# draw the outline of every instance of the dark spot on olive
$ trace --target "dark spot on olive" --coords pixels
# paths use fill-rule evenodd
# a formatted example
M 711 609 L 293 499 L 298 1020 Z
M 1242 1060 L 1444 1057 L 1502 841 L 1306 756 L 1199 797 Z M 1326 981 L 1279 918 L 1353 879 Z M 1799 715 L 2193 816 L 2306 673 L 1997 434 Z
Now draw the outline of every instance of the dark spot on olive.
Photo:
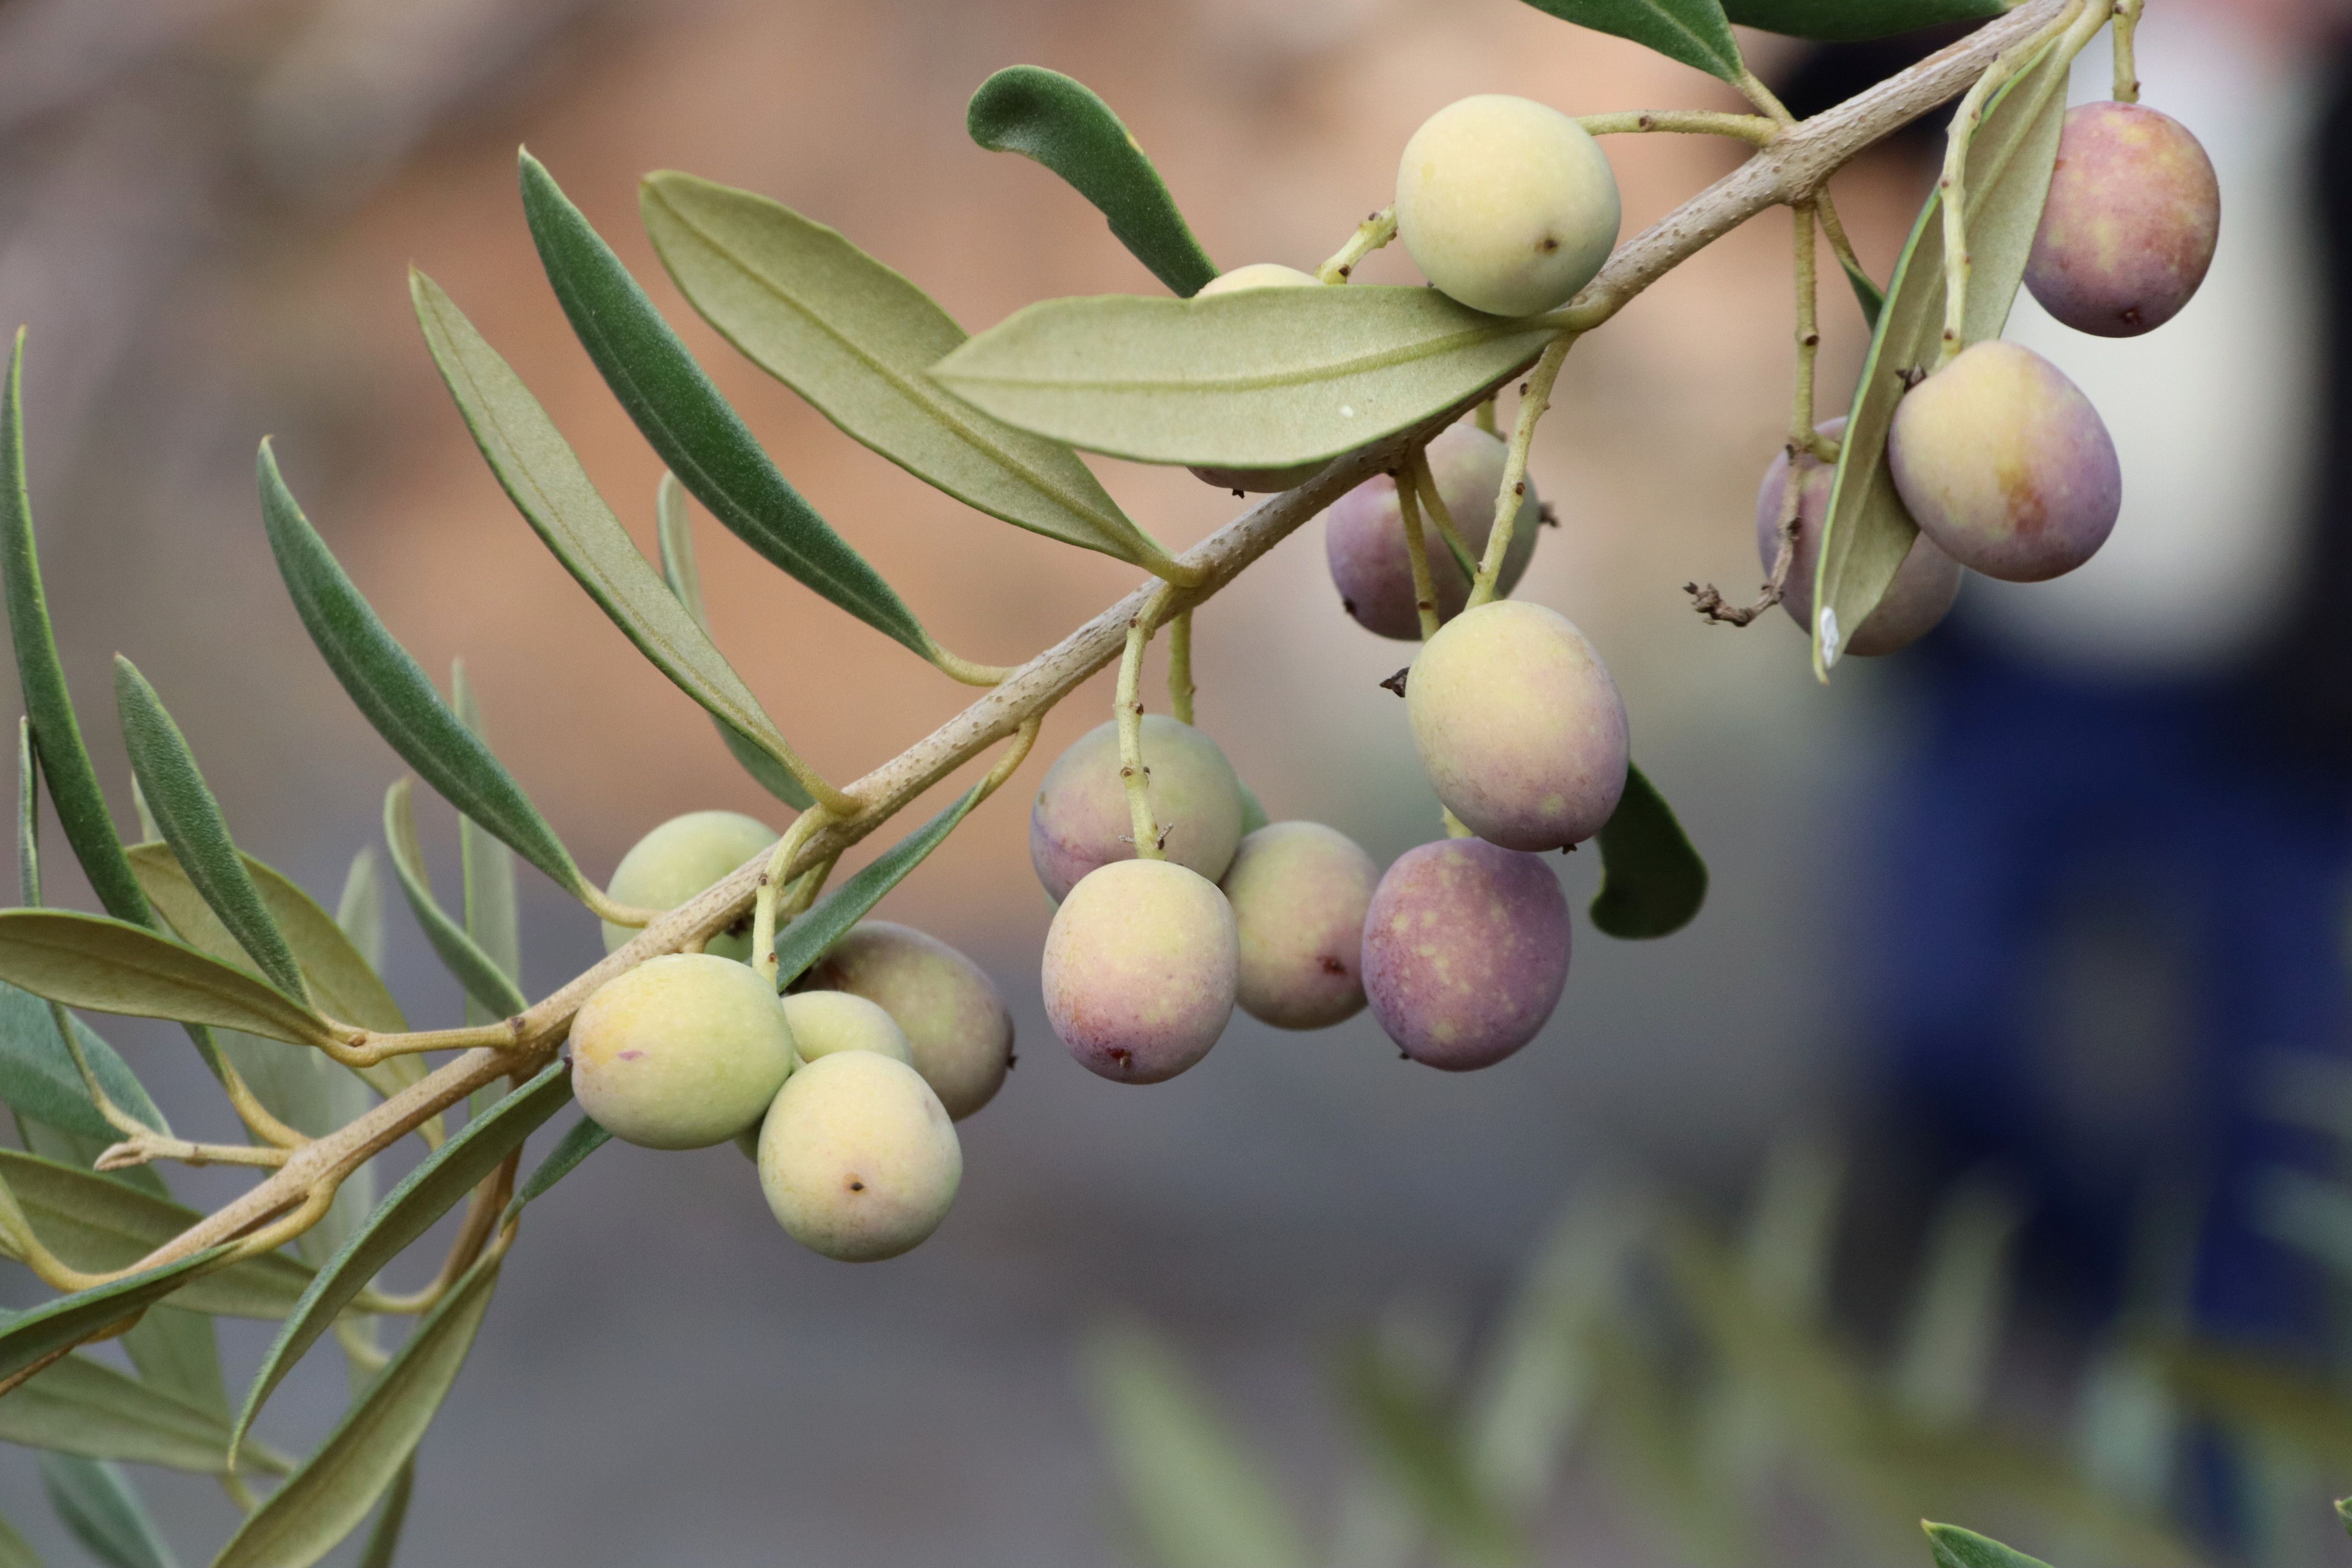
M 1110 1059 L 1122 1069 L 1132 1066 L 1133 1058 L 1132 1052 L 1125 1048 L 1113 1048 L 1108 1053 Z
M 854 1193 L 865 1191 L 865 1184 L 859 1179 L 853 1177 L 848 1181 L 848 1190 Z
M 1347 974 L 1348 971 L 1345 962 L 1336 955 L 1325 954 L 1320 960 L 1320 965 L 1325 973 L 1335 976 Z
M 1539 244 L 1538 249 L 1547 254 L 1557 251 L 1559 247 L 1559 242 L 1556 237 L 1546 235 Z

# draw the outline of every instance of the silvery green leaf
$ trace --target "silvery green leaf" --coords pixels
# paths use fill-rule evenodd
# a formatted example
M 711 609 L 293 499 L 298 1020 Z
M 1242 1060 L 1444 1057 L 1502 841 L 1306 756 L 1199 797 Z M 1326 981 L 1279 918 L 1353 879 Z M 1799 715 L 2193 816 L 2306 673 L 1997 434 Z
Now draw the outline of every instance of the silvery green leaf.
M 375 1524 L 363 1549 L 357 1568 L 390 1568 L 394 1560 L 414 1489 L 415 1460 L 413 1453 L 394 1478 L 379 1508 Z
M 349 868 L 335 914 L 335 921 L 370 972 L 380 973 L 385 962 L 385 940 L 382 871 L 373 846 L 362 846 L 355 854 Z
M 424 1318 L 323 1444 L 248 1518 L 215 1559 L 214 1568 L 309 1568 L 355 1530 L 400 1476 L 463 1365 L 491 1300 L 501 1258 L 495 1251 L 475 1263 Z
M 519 510 L 559 560 L 643 654 L 682 690 L 805 779 L 805 768 L 741 679 L 667 588 L 594 488 L 572 448 L 522 382 L 438 286 L 420 272 L 411 272 L 412 297 L 430 350 L 478 445 Z
M 501 1217 L 500 1229 L 513 1221 L 527 1205 L 539 1198 L 610 1140 L 611 1134 L 601 1125 L 584 1116 L 573 1124 L 520 1186 Z
M 457 809 L 485 826 L 568 892 L 586 884 L 563 846 L 511 775 L 467 731 L 415 661 L 389 633 L 310 524 L 283 482 L 268 442 L 263 442 L 257 461 L 264 519 L 281 574 L 310 636 L 356 706 L 399 755 Z
M 104 1135 L 89 1136 L 66 1131 L 18 1112 L 14 1118 L 22 1150 L 43 1160 L 98 1174 L 160 1198 L 169 1199 L 171 1194 L 159 1172 L 149 1164 L 96 1173 L 96 1164 L 109 1148 L 122 1141 L 121 1134 L 110 1131 Z
M 1923 1521 L 1922 1527 L 1930 1541 L 1934 1560 L 1938 1568 L 2048 1568 L 2047 1564 L 1991 1540 L 1955 1526 Z
M 0 1399 L 0 1441 L 97 1458 L 149 1464 L 202 1474 L 218 1474 L 226 1470 L 226 1416 L 156 1387 L 151 1379 L 131 1377 L 89 1356 L 70 1353 Z M 210 1331 L 210 1320 L 184 1312 L 181 1316 Z M 159 1306 L 149 1308 L 150 1314 L 174 1310 Z
M 1844 42 L 1881 37 L 1935 25 L 1994 18 L 2013 7 L 2018 0 L 1722 0 L 1722 7 L 1729 21 L 1790 36 L 1825 42 Z
M 1515 1568 L 1525 1557 L 1517 1526 L 1481 1484 L 1470 1463 L 1461 1431 L 1436 1395 L 1375 1343 L 1353 1345 L 1341 1363 L 1340 1384 L 1360 1441 L 1388 1480 L 1418 1512 L 1433 1537 L 1448 1550 L 1449 1559 L 1465 1564 Z
M 558 1061 L 497 1102 L 432 1153 L 394 1187 L 344 1247 L 322 1267 L 289 1313 L 267 1354 L 235 1423 L 235 1443 L 241 1443 L 266 1399 L 290 1369 L 388 1262 L 410 1246 L 522 1144 L 529 1135 L 572 1098 L 567 1065 Z
M 1875 608 L 1916 537 L 1917 528 L 1900 500 L 1885 461 L 1885 444 L 1895 407 L 1916 376 L 1934 366 L 1941 347 L 1946 300 L 1940 196 L 1931 193 L 1890 281 L 1844 432 L 1817 569 L 1812 659 L 1823 680 L 1852 634 Z M 2000 336 L 2015 296 L 2048 188 L 2066 103 L 2070 60 L 2053 45 L 1991 97 L 1971 144 L 1965 174 L 1971 268 L 1963 338 L 1969 343 Z
M 98 1110 L 59 1032 L 52 1005 L 16 986 L 0 984 L 0 1099 L 24 1114 L 79 1136 L 111 1143 L 121 1136 Z M 120 1109 L 162 1131 L 168 1126 L 137 1079 L 110 1045 L 70 1015 L 67 1016 L 85 1058 L 99 1082 Z
M 666 473 L 657 490 L 657 523 L 659 552 L 664 576 L 673 593 L 708 635 L 709 628 L 683 489 L 673 475 Z M 730 754 L 762 788 L 797 809 L 807 809 L 814 802 L 799 780 L 725 721 L 714 714 L 710 718 Z
M 1603 881 L 1589 910 L 1597 929 L 1620 939 L 1655 938 L 1678 931 L 1695 918 L 1704 902 L 1708 884 L 1708 870 L 1667 802 L 1638 767 L 1629 764 L 1625 788 L 1616 809 L 1597 837 L 1603 866 Z
M 89 1341 L 145 1308 L 190 1286 L 192 1276 L 217 1264 L 231 1244 L 225 1244 L 156 1268 L 58 1298 L 14 1317 L 0 1326 L 0 1379 L 11 1378 L 31 1367 Z
M 0 1518 L 0 1568 L 44 1568 L 38 1555 L 6 1520 Z
M 775 946 L 779 991 L 788 987 L 938 847 L 980 802 L 980 788 L 977 784 L 958 800 L 841 884 L 780 931 Z
M 529 1004 L 512 980 L 437 903 L 431 888 L 414 817 L 409 780 L 401 779 L 388 788 L 384 810 L 385 833 L 397 879 L 412 910 L 439 959 L 459 982 L 469 999 L 503 1018 L 525 1012 Z
M 224 1452 L 229 1413 L 215 1323 L 211 1317 L 167 1304 L 152 1307 L 121 1340 L 144 1384 L 218 1418 Z
M 1161 176 L 1128 128 L 1100 97 L 1072 78 L 1033 65 L 1019 65 L 998 70 L 977 89 L 967 107 L 967 130 L 977 145 L 1028 157 L 1056 174 L 1102 213 L 1116 237 L 1178 296 L 1190 297 L 1218 275 L 1218 268 L 1191 230 Z
M 324 1020 L 306 1006 L 244 971 L 176 942 L 109 917 L 41 910 L 0 910 L 0 979 L 71 1007 L 232 1028 L 302 1045 L 323 1045 L 334 1039 Z
M 129 1478 L 111 1463 L 60 1454 L 42 1454 L 39 1466 L 51 1505 L 80 1543 L 110 1568 L 177 1568 L 177 1563 Z
M 791 386 L 854 438 L 947 493 L 1008 522 L 1142 565 L 1167 561 L 1166 552 L 1124 514 L 1069 447 L 1010 426 L 949 395 L 929 376 L 932 367 L 967 341 L 963 330 L 918 287 L 827 227 L 765 197 L 667 171 L 646 177 L 640 204 L 649 234 L 683 294 L 725 336 L 755 363 Z M 770 553 L 760 538 L 745 535 L 755 549 Z
M 251 856 L 242 856 L 242 867 L 276 929 L 281 932 L 312 997 L 331 1016 L 379 1032 L 402 1032 L 407 1027 L 403 1012 L 373 965 L 344 933 L 339 921 L 289 877 Z M 152 904 L 184 942 L 227 962 L 238 962 L 233 936 L 209 915 L 184 868 L 166 843 L 135 846 L 127 852 L 134 872 Z
M 520 992 L 521 973 L 519 921 L 513 860 L 503 846 L 477 823 L 461 816 L 459 824 L 462 892 L 466 931 L 476 946 Z M 453 668 L 452 701 L 462 721 L 488 748 L 489 742 L 478 700 L 459 660 Z M 473 1024 L 494 1022 L 511 1014 L 494 1014 L 469 997 L 467 1020 Z
M 1147 462 L 1259 468 L 1286 467 L 1330 458 L 1443 413 L 1530 363 L 1557 331 L 1538 318 L 1516 321 L 1475 312 L 1431 289 L 1358 286 L 1244 290 L 1190 300 L 1116 296 L 1054 300 L 1030 306 L 971 341 L 935 366 L 932 376 L 961 398 L 1011 424 L 1090 450 Z
M 1720 0 L 1527 0 L 1538 10 L 1592 29 L 1624 37 L 1727 82 L 1738 83 L 1746 69 Z

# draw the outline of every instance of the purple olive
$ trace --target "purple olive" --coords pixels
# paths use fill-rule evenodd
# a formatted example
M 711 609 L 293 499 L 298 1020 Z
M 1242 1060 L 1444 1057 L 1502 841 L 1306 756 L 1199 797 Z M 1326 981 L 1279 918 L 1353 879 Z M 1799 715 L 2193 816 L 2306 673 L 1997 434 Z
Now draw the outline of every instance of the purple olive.
M 1335 501 L 1324 515 L 1328 567 L 1347 613 L 1371 632 L 1398 640 L 1418 640 L 1422 632 L 1395 479 L 1381 474 L 1365 481 Z M 1425 451 L 1439 493 L 1470 552 L 1483 552 L 1492 529 L 1507 447 L 1499 438 L 1469 424 L 1455 424 L 1432 440 Z M 1423 536 L 1441 622 L 1459 614 L 1466 602 L 1470 583 L 1423 509 Z M 1535 545 L 1541 505 L 1529 480 L 1498 579 L 1499 591 L 1507 596 L 1523 575 Z
M 1041 975 L 1046 1012 L 1054 1030 L 1082 1065 L 1114 1081 L 1151 1084 L 1176 1076 L 1201 1059 L 1222 1034 L 1235 1003 L 1239 946 L 1233 911 L 1217 887 L 1174 861 L 1121 860 L 1096 868 L 1069 891 L 1048 929 Z
M 1030 839 L 1032 863 L 1049 897 L 1060 901 L 1087 874 L 1101 865 L 1134 858 L 1132 818 L 1124 784 L 1116 723 L 1105 722 L 1073 743 L 1049 769 L 1033 807 Z M 1141 753 L 1148 772 L 1148 795 L 1167 857 L 1213 882 L 1223 875 L 1240 841 L 1244 806 L 1238 777 L 1216 743 L 1200 730 L 1156 713 L 1142 719 Z
M 2122 338 L 2149 331 L 2179 312 L 2201 284 L 2214 255 L 2220 221 L 2220 190 L 2214 169 L 2198 140 L 2177 121 L 2143 105 L 2102 101 L 2071 108 L 2064 117 L 2056 163 L 2024 274 L 2025 284 L 2053 318 L 2084 332 Z
M 1566 900 L 1546 859 L 1470 837 L 1425 844 L 1404 854 L 1391 867 L 1373 894 L 1365 925 L 1362 966 L 1366 993 L 1383 1030 L 1413 1059 L 1445 1070 L 1468 1070 L 1493 1065 L 1525 1046 L 1541 1029 L 1560 999 L 1570 966 L 1571 937 Z
M 1940 622 L 1951 607 L 1959 588 L 1962 569 L 1923 534 L 1917 536 L 1879 603 L 1845 644 L 1844 653 L 1868 658 L 1891 653 L 1911 644 Z M 1780 602 L 1792 619 L 1811 636 L 1821 532 L 1827 516 L 1835 468 L 1806 454 L 1800 458 L 1800 509 L 1795 552 Z M 1776 561 L 1780 546 L 1779 528 L 1790 461 L 1784 448 L 1768 468 L 1756 500 L 1756 526 L 1759 558 L 1768 577 Z M 1847 423 L 1843 416 L 1818 426 L 1821 434 L 1836 437 Z
M 1347 837 L 1319 823 L 1295 821 L 1270 825 L 1245 837 L 1222 886 L 1233 909 L 1239 940 L 1238 1005 L 1260 1021 L 1289 1029 L 1316 1029 L 1339 1023 L 1364 1006 L 1360 961 L 1364 917 L 1379 872 L 1370 857 Z

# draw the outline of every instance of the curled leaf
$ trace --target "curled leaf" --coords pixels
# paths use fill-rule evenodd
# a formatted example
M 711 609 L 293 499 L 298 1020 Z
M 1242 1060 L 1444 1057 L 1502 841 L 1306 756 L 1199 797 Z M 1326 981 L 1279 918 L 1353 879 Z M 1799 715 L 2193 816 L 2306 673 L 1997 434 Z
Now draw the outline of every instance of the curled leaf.
M 528 1001 L 497 960 L 483 951 L 463 926 L 440 908 L 431 888 L 415 826 L 410 781 L 402 778 L 387 789 L 384 811 L 384 831 L 398 880 L 414 914 L 434 951 L 465 991 L 470 1001 L 503 1019 L 526 1011 Z

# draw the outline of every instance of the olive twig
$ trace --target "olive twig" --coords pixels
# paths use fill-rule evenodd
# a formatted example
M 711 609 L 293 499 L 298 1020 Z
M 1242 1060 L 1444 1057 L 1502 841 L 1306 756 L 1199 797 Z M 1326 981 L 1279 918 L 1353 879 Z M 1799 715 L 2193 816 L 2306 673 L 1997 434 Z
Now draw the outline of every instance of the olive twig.
M 1493 523 L 1467 603 L 1472 609 L 1493 600 L 1500 571 L 1510 546 L 1526 486 L 1526 472 L 1533 437 L 1566 357 L 1578 333 L 1567 331 L 1555 338 L 1540 355 L 1523 386 L 1516 422 L 1497 493 Z
M 1439 629 L 1438 607 L 1417 495 L 1417 486 L 1409 471 L 1395 474 L 1396 491 L 1413 586 L 1421 639 L 1425 643 Z M 1421 460 L 1417 450 L 1411 460 Z
M 1779 134 L 1784 122 L 1763 116 L 1701 110 L 1639 110 L 1576 117 L 1576 122 L 1591 136 L 1650 132 L 1715 134 L 1735 138 L 1760 147 Z
M 2114 81 L 2112 95 L 2115 101 L 2130 104 L 2139 102 L 2140 85 L 2136 64 L 2136 31 L 2146 0 L 2116 0 L 2113 16 Z
M 1345 245 L 1318 268 L 1316 275 L 1318 282 L 1328 285 L 1343 284 L 1349 280 L 1355 267 L 1367 256 L 1389 244 L 1397 235 L 1397 222 L 1393 206 L 1371 214 L 1361 223 Z
M 274 1145 L 198 1143 L 144 1130 L 106 1148 L 93 1163 L 93 1168 L 101 1172 L 129 1169 L 163 1159 L 189 1165 L 229 1164 L 271 1168 L 283 1166 L 292 1151 Z

